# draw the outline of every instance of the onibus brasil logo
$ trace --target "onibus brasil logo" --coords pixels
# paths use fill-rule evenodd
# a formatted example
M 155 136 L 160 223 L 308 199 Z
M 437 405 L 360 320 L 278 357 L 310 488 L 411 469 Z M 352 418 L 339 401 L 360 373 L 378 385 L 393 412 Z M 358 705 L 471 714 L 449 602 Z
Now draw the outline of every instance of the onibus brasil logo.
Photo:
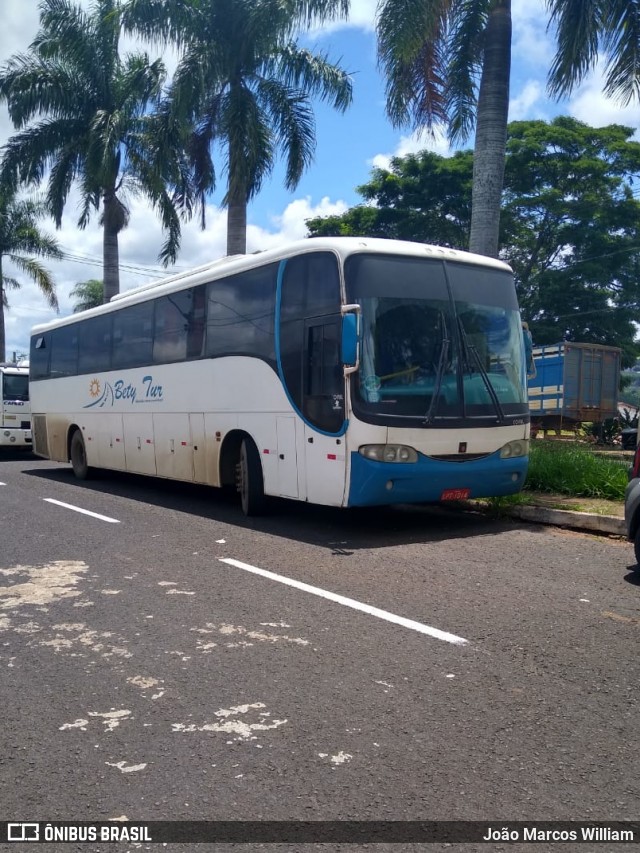
M 83 408 L 96 408 L 112 407 L 116 401 L 124 401 L 133 404 L 152 402 L 158 402 L 163 400 L 163 389 L 162 385 L 155 383 L 152 375 L 145 375 L 140 383 L 136 384 L 119 379 L 112 383 L 106 381 L 102 384 L 100 380 L 96 378 L 92 379 L 89 385 L 89 395 L 93 401 L 86 404 Z

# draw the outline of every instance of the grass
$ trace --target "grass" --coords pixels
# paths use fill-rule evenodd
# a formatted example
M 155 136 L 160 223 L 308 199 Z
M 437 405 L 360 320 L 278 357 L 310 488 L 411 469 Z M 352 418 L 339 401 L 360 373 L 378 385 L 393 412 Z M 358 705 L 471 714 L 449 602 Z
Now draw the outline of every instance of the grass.
M 617 459 L 608 459 L 605 454 L 595 454 L 590 447 L 578 443 L 531 441 L 529 467 L 524 490 L 607 500 L 623 500 L 626 486 L 628 481 L 627 474 L 629 462 Z

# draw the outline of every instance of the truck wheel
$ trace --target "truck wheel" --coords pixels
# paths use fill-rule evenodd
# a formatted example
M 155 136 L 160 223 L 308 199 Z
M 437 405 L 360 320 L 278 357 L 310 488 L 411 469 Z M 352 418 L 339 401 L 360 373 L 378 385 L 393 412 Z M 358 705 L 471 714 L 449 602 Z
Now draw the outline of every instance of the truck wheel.
M 87 461 L 85 444 L 80 430 L 76 430 L 73 434 L 70 447 L 70 452 L 71 462 L 74 474 L 77 479 L 84 480 L 88 478 L 90 470 Z
M 260 515 L 264 510 L 265 501 L 262 469 L 259 454 L 253 441 L 246 437 L 242 442 L 240 450 L 240 457 L 237 469 L 237 487 L 240 494 L 242 510 L 246 517 Z

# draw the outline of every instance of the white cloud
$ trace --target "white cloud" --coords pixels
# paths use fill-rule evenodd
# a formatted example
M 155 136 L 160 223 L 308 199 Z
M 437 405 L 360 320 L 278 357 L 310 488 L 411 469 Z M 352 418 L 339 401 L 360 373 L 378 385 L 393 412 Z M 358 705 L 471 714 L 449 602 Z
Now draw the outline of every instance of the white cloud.
M 393 153 L 378 153 L 369 161 L 370 165 L 383 169 L 389 170 L 392 157 L 403 157 L 409 154 L 427 150 L 443 156 L 448 156 L 453 152 L 447 137 L 446 130 L 441 126 L 437 126 L 432 133 L 427 131 L 416 131 L 409 135 L 402 135 Z
M 637 128 L 635 138 L 639 138 L 638 129 L 640 125 L 640 105 L 637 101 L 623 108 L 619 102 L 605 97 L 603 93 L 604 81 L 603 66 L 602 62 L 569 100 L 567 106 L 568 112 L 576 118 L 594 127 L 600 127 L 612 124 L 626 125 Z
M 320 27 L 315 27 L 310 30 L 309 35 L 312 36 L 321 34 L 325 34 L 350 27 L 358 28 L 368 32 L 374 30 L 375 26 L 376 8 L 377 10 L 378 0 L 351 0 L 348 20 L 337 20 L 329 22 Z
M 515 121 L 530 118 L 532 114 L 532 109 L 535 105 L 539 105 L 544 98 L 544 91 L 543 86 L 538 80 L 529 80 L 516 97 L 511 99 L 509 106 L 509 121 Z
M 162 231 L 158 219 L 142 199 L 133 199 L 130 225 L 120 236 L 119 244 L 121 272 L 120 289 L 124 291 L 177 271 L 199 266 L 224 256 L 226 252 L 226 212 L 210 204 L 207 208 L 207 228 L 202 231 L 197 220 L 183 225 L 181 249 L 176 267 L 165 270 L 156 259 L 162 243 Z M 91 278 L 102 279 L 102 232 L 96 220 L 82 232 L 78 228 L 71 212 L 63 218 L 62 228 L 55 234 L 66 253 L 84 260 L 44 261 L 55 277 L 61 316 L 69 315 L 74 310 L 70 292 L 76 283 Z M 344 201 L 332 201 L 325 196 L 315 205 L 309 196 L 291 201 L 282 213 L 272 218 L 272 228 L 268 229 L 249 224 L 247 231 L 247 252 L 273 248 L 306 236 L 305 220 L 313 217 L 344 213 L 348 206 Z M 46 300 L 34 284 L 28 281 L 7 263 L 6 274 L 14 274 L 24 283 L 20 289 L 9 293 L 10 310 L 5 313 L 7 355 L 27 351 L 31 326 L 55 319 L 56 313 L 47 307 Z

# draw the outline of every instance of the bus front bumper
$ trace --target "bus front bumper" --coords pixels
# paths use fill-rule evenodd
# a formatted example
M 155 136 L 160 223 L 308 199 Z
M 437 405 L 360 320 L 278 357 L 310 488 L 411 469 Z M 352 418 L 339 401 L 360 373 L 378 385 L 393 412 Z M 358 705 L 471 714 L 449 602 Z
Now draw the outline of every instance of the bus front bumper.
M 0 447 L 32 447 L 32 434 L 31 429 L 0 427 Z
M 420 454 L 416 463 L 386 463 L 368 459 L 357 452 L 351 453 L 351 465 L 350 488 L 347 506 L 366 506 L 405 503 L 432 503 L 459 498 L 470 499 L 484 497 L 509 495 L 519 492 L 524 485 L 528 464 L 528 457 L 500 458 L 500 451 L 483 458 L 464 462 L 456 462 L 437 460 Z

